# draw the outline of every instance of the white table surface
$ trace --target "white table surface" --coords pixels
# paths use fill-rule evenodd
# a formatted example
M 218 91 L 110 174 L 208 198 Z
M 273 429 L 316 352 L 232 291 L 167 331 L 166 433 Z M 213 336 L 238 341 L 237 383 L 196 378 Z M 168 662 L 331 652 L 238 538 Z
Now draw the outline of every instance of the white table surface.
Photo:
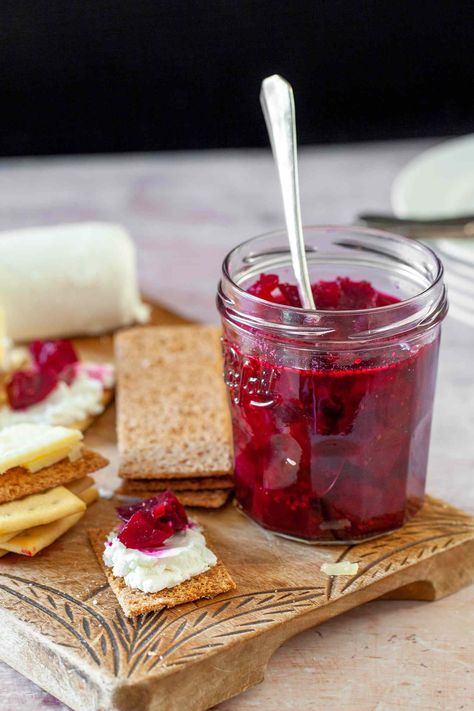
M 122 222 L 130 231 L 138 247 L 140 278 L 143 292 L 186 314 L 207 321 L 215 321 L 214 295 L 222 258 L 229 249 L 241 240 L 282 226 L 282 219 L 277 182 L 269 151 L 251 150 L 49 159 L 0 160 L 0 230 L 31 225 L 90 220 Z M 219 706 L 220 711 L 282 710 L 369 711 L 449 711 L 474 709 L 474 585 L 435 604 L 412 602 L 374 602 L 291 639 L 272 657 L 264 683 Z M 306 148 L 301 151 L 300 169 L 303 218 L 305 223 L 350 223 L 361 210 L 390 210 L 390 184 L 401 166 L 434 141 L 407 141 L 399 142 Z M 448 317 L 444 329 L 429 470 L 429 492 L 474 513 L 474 332 Z M 0 664 L 0 710 L 10 711 L 21 705 L 23 711 L 53 708 L 64 711 L 64 706 L 4 664 Z

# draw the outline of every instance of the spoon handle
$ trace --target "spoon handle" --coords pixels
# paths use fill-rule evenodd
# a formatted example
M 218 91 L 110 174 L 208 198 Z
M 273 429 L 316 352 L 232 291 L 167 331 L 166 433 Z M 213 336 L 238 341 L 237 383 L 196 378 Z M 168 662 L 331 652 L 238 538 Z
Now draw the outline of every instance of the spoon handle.
M 315 309 L 314 301 L 309 277 L 302 226 L 300 205 L 298 176 L 296 131 L 294 97 L 291 85 L 279 75 L 273 75 L 265 79 L 262 83 L 260 95 L 260 100 L 278 172 L 284 208 L 285 219 L 289 242 L 293 267 L 302 304 L 305 309 Z

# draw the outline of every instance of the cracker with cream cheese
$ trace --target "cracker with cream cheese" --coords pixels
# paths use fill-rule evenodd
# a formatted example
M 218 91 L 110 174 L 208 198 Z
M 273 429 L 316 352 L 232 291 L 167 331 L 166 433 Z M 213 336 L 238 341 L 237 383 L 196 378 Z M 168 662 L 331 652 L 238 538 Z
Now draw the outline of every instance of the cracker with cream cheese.
M 73 428 L 79 430 L 84 433 L 95 422 L 97 418 L 101 416 L 113 399 L 114 395 L 114 390 L 106 388 L 102 394 L 102 403 L 103 411 L 96 415 L 90 415 L 80 421 L 68 426 Z
M 155 593 L 145 593 L 140 590 L 128 587 L 123 578 L 114 576 L 110 568 L 106 566 L 103 560 L 104 545 L 109 532 L 99 529 L 90 529 L 88 533 L 91 544 L 100 565 L 122 609 L 127 617 L 133 617 L 150 612 L 155 611 L 206 598 L 212 598 L 229 591 L 235 589 L 236 585 L 223 563 L 219 560 L 212 568 L 194 577 L 171 588 L 165 589 Z

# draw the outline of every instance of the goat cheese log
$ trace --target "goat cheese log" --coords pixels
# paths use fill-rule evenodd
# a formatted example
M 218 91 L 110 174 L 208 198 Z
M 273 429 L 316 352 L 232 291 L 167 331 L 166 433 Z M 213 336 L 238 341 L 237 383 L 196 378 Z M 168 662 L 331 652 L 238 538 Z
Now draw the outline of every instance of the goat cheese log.
M 72 336 L 104 333 L 137 322 L 147 322 L 150 310 L 140 299 L 136 268 L 136 257 L 134 245 L 126 231 L 118 225 L 94 222 L 37 227 L 0 233 L 0 304 L 4 313 L 6 334 L 15 341 L 61 338 Z

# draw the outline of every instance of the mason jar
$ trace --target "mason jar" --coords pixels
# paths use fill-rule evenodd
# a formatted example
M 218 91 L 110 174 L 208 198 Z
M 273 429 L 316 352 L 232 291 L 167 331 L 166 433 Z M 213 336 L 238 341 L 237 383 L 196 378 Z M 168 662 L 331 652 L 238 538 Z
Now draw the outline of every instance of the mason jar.
M 304 231 L 310 277 L 322 289 L 330 283 L 369 283 L 381 296 L 379 307 L 334 309 L 328 307 L 311 310 L 259 298 L 253 285 L 266 274 L 266 282 L 295 283 L 286 232 L 276 232 L 251 239 L 232 250 L 224 261 L 217 301 L 222 320 L 225 373 L 232 418 L 237 505 L 252 519 L 273 532 L 308 542 L 355 542 L 399 528 L 423 506 L 441 323 L 448 310 L 442 265 L 433 251 L 423 244 L 392 234 L 354 227 L 306 227 Z

